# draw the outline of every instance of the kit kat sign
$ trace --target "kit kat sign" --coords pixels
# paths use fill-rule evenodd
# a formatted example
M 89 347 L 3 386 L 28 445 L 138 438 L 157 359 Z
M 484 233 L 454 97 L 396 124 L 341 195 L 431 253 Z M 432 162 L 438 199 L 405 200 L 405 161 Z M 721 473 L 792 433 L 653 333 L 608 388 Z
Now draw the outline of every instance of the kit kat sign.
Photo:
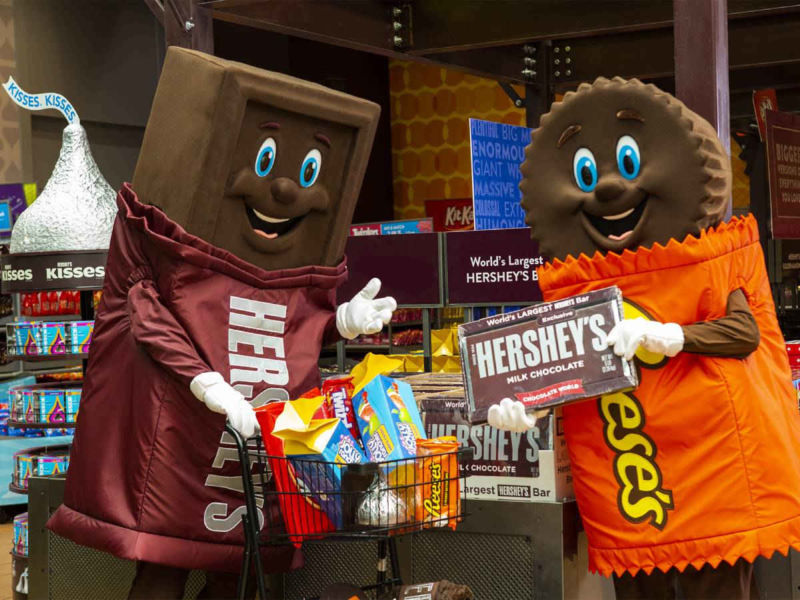
M 800 117 L 793 114 L 766 110 L 766 143 L 769 177 L 772 233 L 775 238 L 800 238 Z
M 457 199 L 426 200 L 425 204 L 426 216 L 433 218 L 433 223 L 434 231 L 440 232 L 449 231 L 470 230 L 474 229 L 474 211 L 472 198 Z
M 535 269 L 545 262 L 538 252 L 538 246 L 530 237 L 530 229 L 523 229 L 453 232 L 445 234 L 448 305 L 504 304 L 508 305 L 525 304 L 541 301 L 542 297 Z

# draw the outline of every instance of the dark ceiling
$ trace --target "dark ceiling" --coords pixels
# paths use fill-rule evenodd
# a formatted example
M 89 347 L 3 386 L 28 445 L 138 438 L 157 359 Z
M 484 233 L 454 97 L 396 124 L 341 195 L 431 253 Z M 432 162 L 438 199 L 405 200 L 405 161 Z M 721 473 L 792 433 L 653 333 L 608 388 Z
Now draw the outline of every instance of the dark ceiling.
M 398 58 L 440 63 L 506 82 L 525 83 L 554 92 L 563 91 L 600 75 L 634 77 L 650 80 L 670 91 L 674 90 L 673 9 L 672 0 L 422 0 L 398 2 L 379 0 L 294 1 L 270 0 L 213 0 L 200 3 L 213 11 L 214 19 Z M 752 115 L 751 90 L 770 86 L 778 89 L 781 110 L 800 110 L 800 3 L 787 0 L 728 0 L 731 119 L 748 118 Z

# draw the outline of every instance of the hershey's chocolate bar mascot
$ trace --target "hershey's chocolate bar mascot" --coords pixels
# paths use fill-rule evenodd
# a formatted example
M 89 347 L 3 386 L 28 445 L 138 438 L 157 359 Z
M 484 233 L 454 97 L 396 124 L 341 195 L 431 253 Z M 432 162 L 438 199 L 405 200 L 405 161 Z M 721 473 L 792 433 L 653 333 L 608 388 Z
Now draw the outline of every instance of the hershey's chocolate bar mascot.
M 719 599 L 750 598 L 753 591 L 752 560 L 800 546 L 800 420 L 783 338 L 777 323 L 755 220 L 750 216 L 722 222 L 731 187 L 730 161 L 711 125 L 668 94 L 638 81 L 600 79 L 565 96 L 541 121 L 526 152 L 521 186 L 526 220 L 550 261 L 538 271 L 545 300 L 554 300 L 617 284 L 625 297 L 625 318 L 609 333 L 608 342 L 619 356 L 635 357 L 641 379 L 638 389 L 564 406 L 564 425 L 573 471 L 575 491 L 590 546 L 590 569 L 614 577 L 618 598 L 660 598 Z M 507 399 L 490 409 L 489 423 L 519 431 L 533 424 L 520 403 Z
M 353 301 L 335 308 L 335 289 L 347 276 L 343 250 L 374 136 L 380 107 L 373 103 L 294 78 L 174 47 L 168 50 L 132 185 L 122 186 L 87 373 L 63 504 L 48 523 L 52 530 L 77 542 L 140 562 L 130 598 L 181 598 L 188 569 L 209 570 L 204 598 L 232 597 L 242 555 L 244 499 L 234 441 L 223 433 L 226 418 L 247 438 L 258 428 L 251 406 L 297 397 L 319 383 L 318 356 L 324 341 L 380 330 L 396 306 L 393 298 L 374 299 L 381 283 L 374 279 Z M 264 551 L 264 567 L 275 572 L 299 566 L 302 557 L 290 547 Z M 258 518 L 269 518 L 268 506 Z

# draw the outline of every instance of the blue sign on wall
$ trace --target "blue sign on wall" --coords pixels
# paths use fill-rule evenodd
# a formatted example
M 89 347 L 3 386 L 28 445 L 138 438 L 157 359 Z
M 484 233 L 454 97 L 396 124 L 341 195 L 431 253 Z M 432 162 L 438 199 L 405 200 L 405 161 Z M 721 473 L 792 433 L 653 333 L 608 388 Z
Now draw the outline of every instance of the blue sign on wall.
M 521 193 L 518 187 L 521 177 L 519 168 L 524 160 L 524 150 L 531 140 L 531 128 L 474 119 L 470 119 L 470 138 L 475 230 L 518 228 L 526 227 L 523 210 L 520 206 Z
M 0 200 L 0 234 L 7 234 L 11 232 L 12 228 L 12 220 L 10 202 L 7 198 L 3 200 Z

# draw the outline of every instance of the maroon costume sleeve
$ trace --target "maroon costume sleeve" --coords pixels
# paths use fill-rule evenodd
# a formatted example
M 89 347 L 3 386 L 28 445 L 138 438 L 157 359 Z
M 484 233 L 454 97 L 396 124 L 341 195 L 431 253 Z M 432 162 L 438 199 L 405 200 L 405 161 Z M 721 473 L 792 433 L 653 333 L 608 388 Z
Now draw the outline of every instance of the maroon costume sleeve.
M 200 357 L 194 345 L 184 329 L 167 307 L 163 303 L 153 282 L 145 279 L 133 284 L 128 293 L 128 307 L 132 334 L 137 343 L 151 356 L 154 361 L 176 378 L 188 388 L 193 378 L 202 373 L 213 370 Z
M 757 348 L 760 341 L 760 332 L 748 305 L 747 300 L 742 290 L 738 289 L 730 294 L 727 301 L 726 316 L 713 321 L 697 323 L 682 327 L 685 339 L 684 351 L 697 354 L 726 357 L 745 358 Z

